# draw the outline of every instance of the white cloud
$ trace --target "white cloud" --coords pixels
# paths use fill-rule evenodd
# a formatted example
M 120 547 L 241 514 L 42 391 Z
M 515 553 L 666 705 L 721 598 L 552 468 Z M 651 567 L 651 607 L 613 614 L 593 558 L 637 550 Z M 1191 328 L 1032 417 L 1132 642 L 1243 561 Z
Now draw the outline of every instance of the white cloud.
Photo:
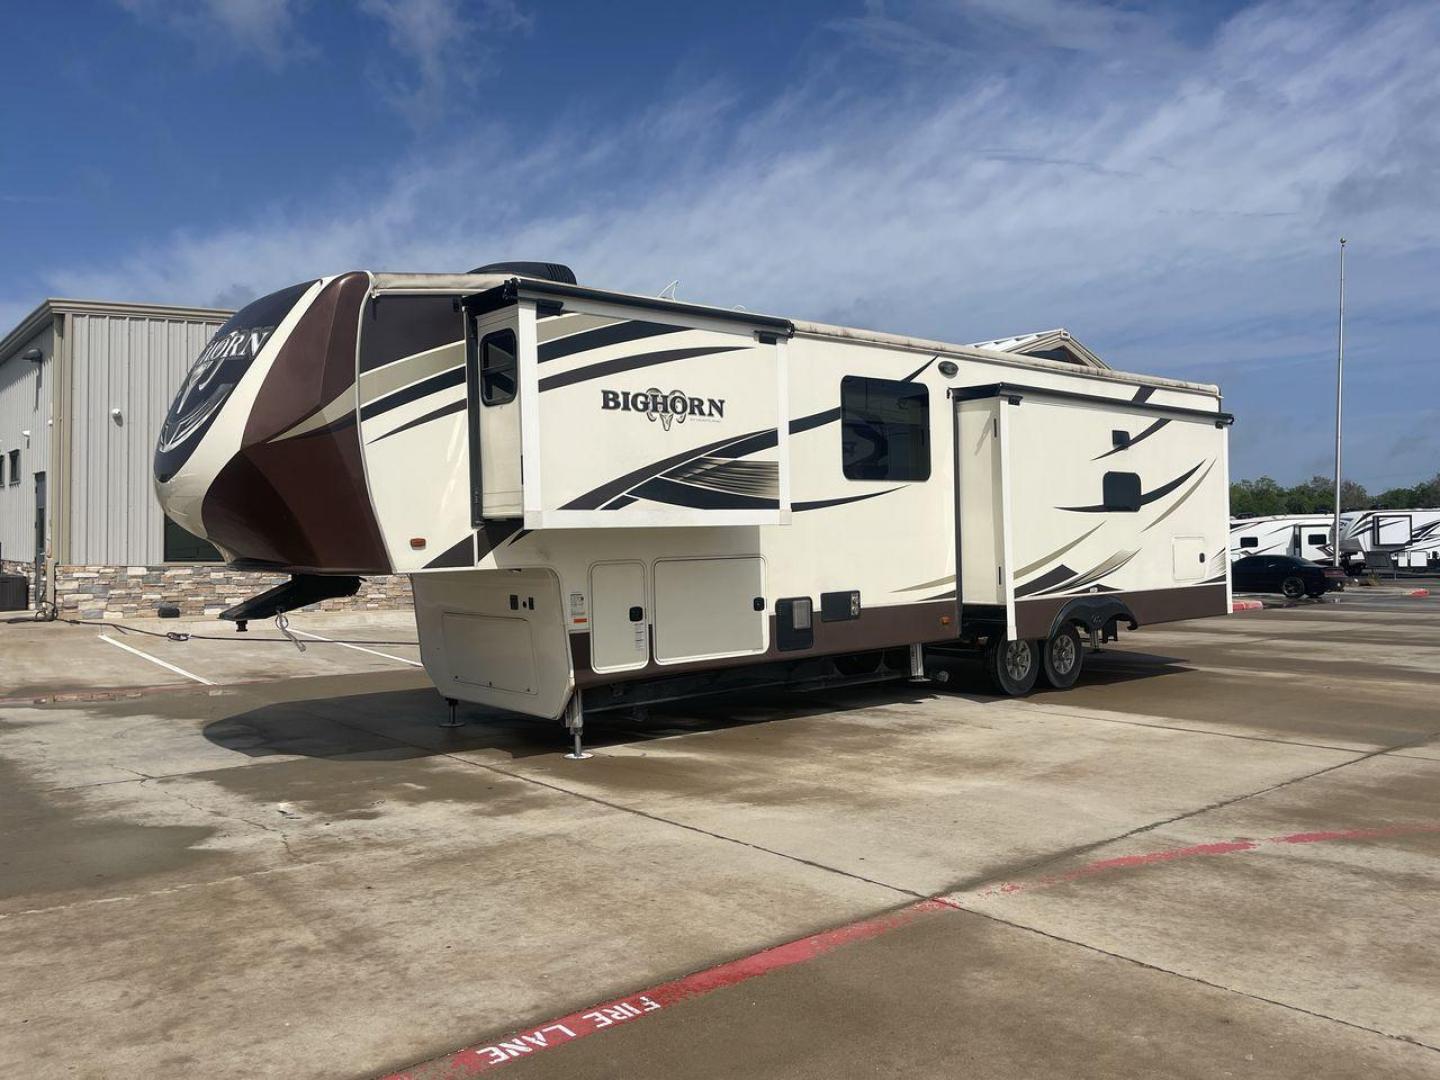
M 240 52 L 256 55 L 271 67 L 278 68 L 291 60 L 311 53 L 311 47 L 297 29 L 296 13 L 303 0 L 195 0 L 181 4 L 164 0 L 117 0 L 120 6 L 138 18 L 167 25 L 193 38 L 200 47 L 197 57 L 232 56 Z
M 1434 310 L 1433 283 L 1440 266 L 1440 215 L 1433 213 L 1440 145 L 1432 130 L 1440 99 L 1432 58 L 1440 48 L 1440 8 L 1425 2 L 1371 7 L 1268 2 L 1243 11 L 1206 39 L 1183 41 L 1162 23 L 1097 4 L 1057 6 L 1034 0 L 1007 16 L 1033 29 L 1051 16 L 1089 52 L 1032 47 L 1029 65 L 895 66 L 882 85 L 849 85 L 829 65 L 760 108 L 741 114 L 734 94 L 717 82 L 637 117 L 489 130 L 401 162 L 383 189 L 316 197 L 312 210 L 268 213 L 261 223 L 230 222 L 138 251 L 120 266 L 55 271 L 60 292 L 201 301 L 356 266 L 450 271 L 505 257 L 567 260 L 587 283 L 652 292 L 679 277 L 681 297 L 966 341 L 1063 323 L 1119 366 L 1231 381 L 1256 425 L 1236 437 L 1245 454 L 1297 461 L 1265 410 L 1299 410 L 1323 430 L 1333 345 L 1334 239 L 1350 235 L 1355 332 L 1352 349 L 1384 365 L 1403 352 L 1402 315 Z M 428 94 L 430 64 L 445 80 L 448 4 L 432 3 L 419 23 L 397 22 L 395 45 L 417 59 L 416 89 Z M 1265 380 L 1270 364 L 1299 376 L 1294 388 L 1274 399 Z M 1003 22 L 999 1 L 964 6 L 965 18 L 983 18 Z M 870 49 L 859 23 L 834 38 L 842 49 Z M 927 26 L 947 10 L 936 4 L 896 30 Z M 1418 377 L 1434 390 L 1437 377 L 1431 364 Z M 1105 41 L 1122 55 L 1102 63 Z
M 447 96 L 457 89 L 471 89 L 481 76 L 494 74 L 494 50 L 487 40 L 489 36 L 530 31 L 534 18 L 521 10 L 513 0 L 484 0 L 478 3 L 463 3 L 459 0 L 361 0 L 360 9 L 383 22 L 390 44 L 408 69 L 402 77 L 376 75 L 387 99 L 416 130 L 434 127 L 447 111 Z

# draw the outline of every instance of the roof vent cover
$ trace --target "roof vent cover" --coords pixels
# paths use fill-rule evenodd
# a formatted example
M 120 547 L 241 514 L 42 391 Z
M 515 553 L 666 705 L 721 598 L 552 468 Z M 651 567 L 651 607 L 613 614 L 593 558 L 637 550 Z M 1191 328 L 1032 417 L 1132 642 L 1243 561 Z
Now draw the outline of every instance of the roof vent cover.
M 577 281 L 575 274 L 568 266 L 556 263 L 532 261 L 507 261 L 487 264 L 473 269 L 468 273 L 477 274 L 511 273 L 527 277 L 575 285 Z

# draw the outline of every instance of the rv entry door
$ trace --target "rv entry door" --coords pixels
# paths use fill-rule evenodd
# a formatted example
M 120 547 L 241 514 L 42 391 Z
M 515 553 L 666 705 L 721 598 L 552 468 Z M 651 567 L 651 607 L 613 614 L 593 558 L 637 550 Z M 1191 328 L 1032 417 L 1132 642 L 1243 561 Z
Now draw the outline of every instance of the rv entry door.
M 519 361 L 521 350 L 518 308 L 510 306 L 498 310 L 466 317 L 466 373 L 471 495 L 471 525 L 478 527 L 486 520 L 523 517 Z

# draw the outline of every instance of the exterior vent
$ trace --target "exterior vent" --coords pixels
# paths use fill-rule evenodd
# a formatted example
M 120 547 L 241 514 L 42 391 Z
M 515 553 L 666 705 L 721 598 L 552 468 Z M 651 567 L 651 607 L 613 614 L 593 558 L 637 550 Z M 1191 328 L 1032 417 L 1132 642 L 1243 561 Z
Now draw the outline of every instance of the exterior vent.
M 511 273 L 526 277 L 576 285 L 577 281 L 575 274 L 570 268 L 562 264 L 545 262 L 510 261 L 487 264 L 468 271 L 473 274 L 488 274 Z

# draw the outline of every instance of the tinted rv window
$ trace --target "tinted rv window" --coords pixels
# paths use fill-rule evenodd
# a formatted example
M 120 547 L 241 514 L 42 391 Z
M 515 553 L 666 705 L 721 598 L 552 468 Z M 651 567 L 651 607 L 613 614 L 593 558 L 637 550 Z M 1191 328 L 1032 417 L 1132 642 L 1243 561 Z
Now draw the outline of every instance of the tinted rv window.
M 14 449 L 9 452 L 9 485 L 19 485 L 21 479 L 20 450 Z
M 1131 512 L 1138 511 L 1141 506 L 1141 483 L 1137 473 L 1107 472 L 1103 478 L 1103 502 L 1106 510 Z
M 481 399 L 487 405 L 497 405 L 512 401 L 515 397 L 516 373 L 516 340 L 514 332 L 507 329 L 487 335 L 481 342 Z
M 1325 545 L 1328 541 L 1328 537 L 1324 534 L 1309 534 L 1307 537 L 1307 544 L 1312 545 Z
M 930 476 L 929 420 L 928 387 L 912 383 L 850 376 L 842 379 L 842 462 L 844 475 L 851 480 L 924 481 Z
M 1243 549 L 1255 548 L 1259 546 L 1259 541 L 1258 537 L 1250 536 L 1245 536 L 1240 538 L 1239 543 L 1239 547 Z

